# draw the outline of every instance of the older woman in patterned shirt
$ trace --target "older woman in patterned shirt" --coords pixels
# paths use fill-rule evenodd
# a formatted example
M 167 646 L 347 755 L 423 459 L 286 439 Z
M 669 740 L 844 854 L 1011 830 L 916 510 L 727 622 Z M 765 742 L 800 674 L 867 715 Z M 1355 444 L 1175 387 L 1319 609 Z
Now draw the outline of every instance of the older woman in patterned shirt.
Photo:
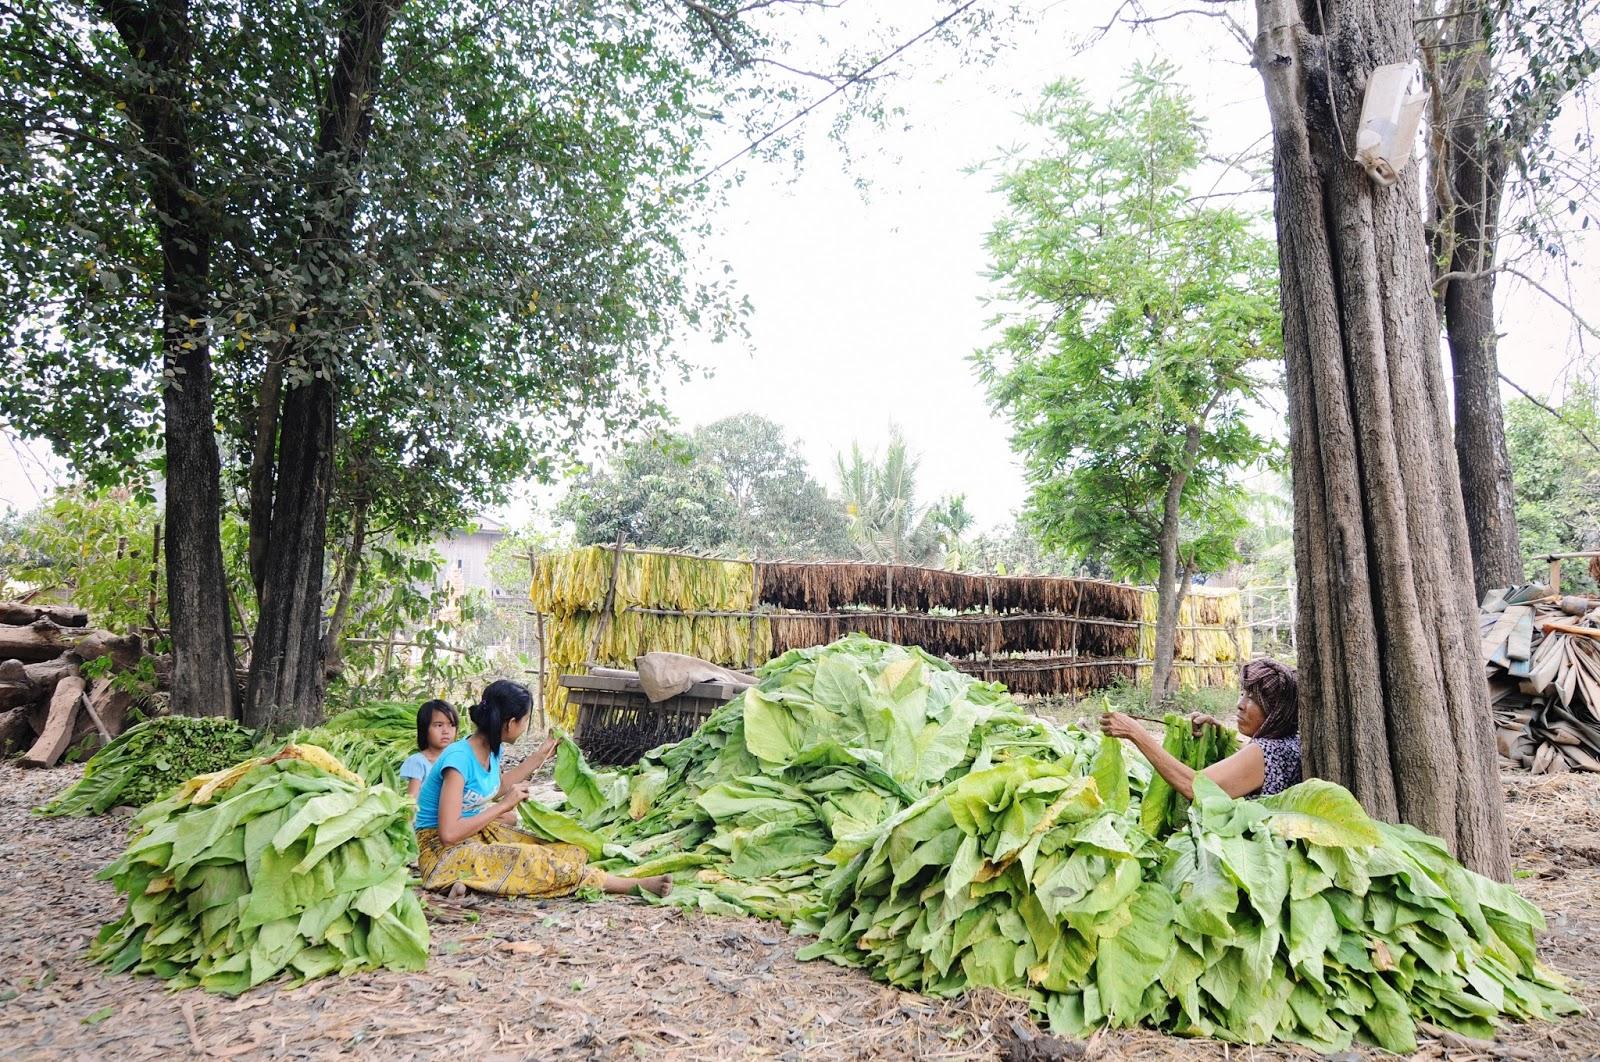
M 1297 681 L 1295 669 L 1271 659 L 1259 659 L 1244 666 L 1237 720 L 1239 734 L 1250 739 L 1238 752 L 1200 771 L 1232 797 L 1258 797 L 1280 792 L 1302 781 L 1298 726 Z M 1192 799 L 1195 771 L 1164 750 L 1160 741 L 1130 716 L 1114 712 L 1101 717 L 1101 729 L 1107 734 L 1132 741 L 1156 770 L 1183 797 Z M 1194 725 L 1221 724 L 1211 716 L 1197 715 L 1190 717 Z

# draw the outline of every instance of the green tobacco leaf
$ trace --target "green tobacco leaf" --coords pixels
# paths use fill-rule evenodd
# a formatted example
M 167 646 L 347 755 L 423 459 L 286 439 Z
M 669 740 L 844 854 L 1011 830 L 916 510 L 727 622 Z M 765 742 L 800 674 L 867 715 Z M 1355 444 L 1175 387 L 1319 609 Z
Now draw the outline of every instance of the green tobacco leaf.
M 1121 740 L 1106 735 L 1101 738 L 1100 744 L 1092 762 L 1091 771 L 1101 798 L 1107 806 L 1118 812 L 1127 810 L 1130 803 L 1129 783 L 1122 752 Z
M 569 738 L 562 736 L 557 747 L 554 778 L 580 819 L 586 823 L 606 815 L 627 802 L 627 779 L 621 775 L 594 771 L 588 764 L 578 746 Z
M 1140 886 L 1132 901 L 1129 924 L 1118 933 L 1100 941 L 1096 969 L 1096 984 L 1107 1015 L 1120 1025 L 1132 1025 L 1143 1019 L 1146 1013 L 1141 1003 L 1147 991 L 1166 965 L 1176 944 L 1173 929 L 1174 908 L 1171 893 L 1158 882 L 1150 881 Z
M 591 859 L 598 859 L 602 854 L 604 843 L 601 837 L 585 828 L 573 818 L 538 801 L 530 798 L 519 804 L 517 810 L 521 827 L 549 841 L 574 844 L 583 849 Z
M 1310 779 L 1283 791 L 1261 799 L 1259 805 L 1271 812 L 1267 822 L 1278 837 L 1332 847 L 1362 847 L 1377 845 L 1381 839 L 1378 828 L 1347 789 L 1319 779 Z

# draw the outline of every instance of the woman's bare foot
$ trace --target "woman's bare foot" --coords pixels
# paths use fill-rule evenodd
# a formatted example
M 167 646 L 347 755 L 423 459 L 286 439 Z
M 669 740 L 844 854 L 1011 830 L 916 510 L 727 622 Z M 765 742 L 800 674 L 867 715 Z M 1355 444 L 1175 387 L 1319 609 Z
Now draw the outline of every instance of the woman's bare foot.
M 641 878 L 622 877 L 608 874 L 603 887 L 605 892 L 613 894 L 634 894 L 636 890 L 643 890 L 659 897 L 667 895 L 671 888 L 671 880 L 669 875 L 659 875 Z

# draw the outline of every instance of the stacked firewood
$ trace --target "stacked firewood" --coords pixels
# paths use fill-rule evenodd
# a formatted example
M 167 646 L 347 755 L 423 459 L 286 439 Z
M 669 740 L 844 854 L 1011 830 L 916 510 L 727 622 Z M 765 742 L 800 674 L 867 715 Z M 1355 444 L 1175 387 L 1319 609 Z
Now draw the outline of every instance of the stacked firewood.
M 22 754 L 17 762 L 25 766 L 49 767 L 60 761 L 67 751 L 82 742 L 95 748 L 122 733 L 133 700 L 130 694 L 119 688 L 110 676 L 138 667 L 144 650 L 138 635 L 122 636 L 89 626 L 87 612 L 67 605 L 42 605 L 0 602 L 0 755 Z M 88 675 L 83 665 L 109 657 L 110 666 L 87 669 L 100 677 Z
M 1481 647 L 1487 670 L 1501 756 L 1512 763 L 1540 774 L 1573 770 L 1600 771 L 1600 600 L 1584 597 L 1556 597 L 1537 584 L 1490 592 L 1481 610 Z

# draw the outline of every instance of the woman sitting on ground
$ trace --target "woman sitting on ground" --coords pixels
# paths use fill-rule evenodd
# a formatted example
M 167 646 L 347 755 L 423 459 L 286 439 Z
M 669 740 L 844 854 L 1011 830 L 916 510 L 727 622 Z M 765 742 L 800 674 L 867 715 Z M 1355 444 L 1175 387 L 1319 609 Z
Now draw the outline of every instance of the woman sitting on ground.
M 1297 676 L 1294 669 L 1273 659 L 1259 659 L 1244 666 L 1242 678 L 1242 691 L 1237 710 L 1238 733 L 1250 739 L 1239 751 L 1200 772 L 1233 797 L 1260 797 L 1280 792 L 1302 781 L 1300 742 L 1298 736 Z M 1112 711 L 1100 719 L 1104 733 L 1131 741 L 1165 780 L 1185 799 L 1193 799 L 1193 780 L 1196 772 L 1165 751 L 1160 740 L 1128 715 Z M 1193 726 L 1223 725 L 1212 716 L 1197 714 L 1190 717 Z
M 410 798 L 416 800 L 423 781 L 442 752 L 456 740 L 459 724 L 458 716 L 454 708 L 446 701 L 434 699 L 426 701 L 419 707 L 416 718 L 418 751 L 407 758 L 399 769 L 399 777 L 406 781 Z
M 468 710 L 477 730 L 472 736 L 455 742 L 443 751 L 419 790 L 416 826 L 422 887 L 462 895 L 467 889 L 500 895 L 545 898 L 567 895 L 587 886 L 613 893 L 628 893 L 640 888 L 663 896 L 671 885 L 667 876 L 635 879 L 617 877 L 587 866 L 587 853 L 575 844 L 549 843 L 504 821 L 527 796 L 525 779 L 554 752 L 554 741 L 547 741 L 536 754 L 501 778 L 501 747 L 520 738 L 527 727 L 531 696 L 525 686 L 499 679 L 486 688 L 480 702 Z

